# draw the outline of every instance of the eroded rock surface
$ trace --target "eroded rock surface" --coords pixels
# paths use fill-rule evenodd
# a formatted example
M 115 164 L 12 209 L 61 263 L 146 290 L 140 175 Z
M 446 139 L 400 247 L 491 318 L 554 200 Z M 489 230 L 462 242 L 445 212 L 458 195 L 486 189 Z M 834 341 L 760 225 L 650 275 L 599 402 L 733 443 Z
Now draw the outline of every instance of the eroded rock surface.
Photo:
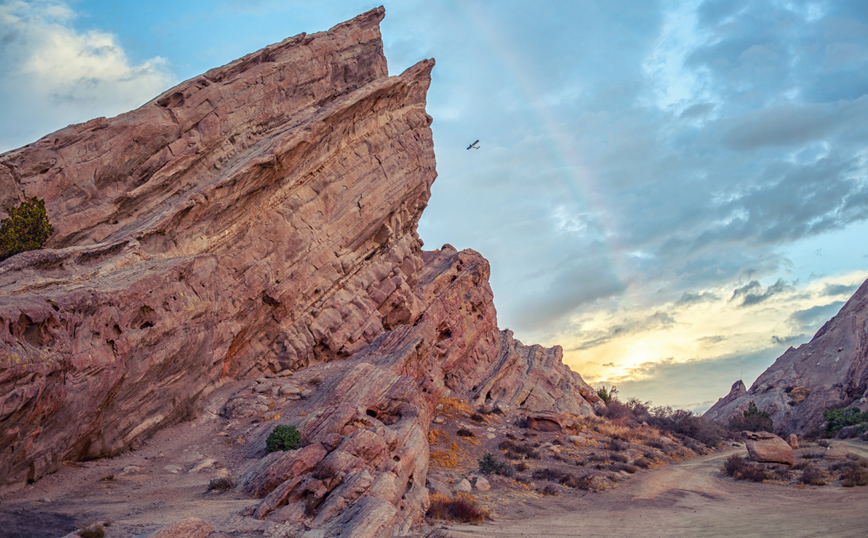
M 746 392 L 739 390 L 736 383 L 728 396 L 720 400 L 703 415 L 724 422 L 748 409 L 750 401 L 754 401 L 760 411 L 769 413 L 776 429 L 786 433 L 812 433 L 821 431 L 824 421 L 822 414 L 827 408 L 855 406 L 868 410 L 868 282 L 866 280 L 834 317 L 823 326 L 809 343 L 788 350 L 760 376 Z
M 62 461 L 106 456 L 136 445 L 161 428 L 196 415 L 199 399 L 228 380 L 340 364 L 313 384 L 262 382 L 228 400 L 223 414 L 262 413 L 268 397 L 280 397 L 288 406 L 282 422 L 296 424 L 309 444 L 298 451 L 267 455 L 241 478 L 239 488 L 262 500 L 249 515 L 357 536 L 401 534 L 419 524 L 427 505 L 428 428 L 437 400 L 447 394 L 485 407 L 547 413 L 560 424 L 602 405 L 593 390 L 563 364 L 560 347 L 525 346 L 497 327 L 487 263 L 478 253 L 447 247 L 424 253 L 415 229 L 436 175 L 429 117 L 424 109 L 433 61 L 422 61 L 399 76 L 388 77 L 378 26 L 384 12 L 380 7 L 323 33 L 297 36 L 178 85 L 134 112 L 69 127 L 0 157 L 0 206 L 35 196 L 44 199 L 56 232 L 45 250 L 22 253 L 0 264 L 0 487 L 15 487 L 57 469 Z

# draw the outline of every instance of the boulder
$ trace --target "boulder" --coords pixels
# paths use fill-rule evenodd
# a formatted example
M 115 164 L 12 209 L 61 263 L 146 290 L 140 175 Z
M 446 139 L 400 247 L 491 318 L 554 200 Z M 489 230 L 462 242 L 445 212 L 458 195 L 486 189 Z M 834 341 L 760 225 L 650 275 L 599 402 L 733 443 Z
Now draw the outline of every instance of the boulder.
M 842 459 L 846 459 L 849 454 L 849 450 L 845 444 L 841 442 L 831 442 L 823 454 L 825 458 L 835 460 Z
M 781 463 L 793 465 L 794 461 L 793 448 L 785 441 L 779 437 L 771 433 L 765 432 L 743 432 L 745 439 L 745 445 L 751 460 L 759 462 L 766 462 Z
M 789 435 L 789 444 L 794 450 L 799 448 L 800 446 L 799 444 L 798 435 L 794 433 L 793 433 Z
M 473 482 L 473 487 L 480 491 L 488 491 L 492 488 L 489 482 L 485 477 L 479 477 L 475 478 Z

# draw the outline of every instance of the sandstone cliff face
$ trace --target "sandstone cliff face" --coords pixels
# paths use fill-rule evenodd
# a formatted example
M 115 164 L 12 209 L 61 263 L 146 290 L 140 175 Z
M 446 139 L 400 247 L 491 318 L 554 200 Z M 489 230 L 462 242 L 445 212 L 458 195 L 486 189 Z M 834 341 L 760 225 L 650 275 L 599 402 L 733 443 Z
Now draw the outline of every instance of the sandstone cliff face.
M 56 232 L 46 250 L 23 253 L 0 263 L 0 442 L 0 487 L 13 487 L 57 469 L 63 460 L 102 457 L 133 446 L 160 428 L 194 415 L 199 398 L 225 381 L 268 371 L 298 370 L 326 363 L 342 365 L 310 404 L 317 411 L 298 423 L 313 444 L 303 460 L 317 467 L 329 458 L 333 480 L 320 485 L 305 465 L 264 461 L 246 480 L 248 493 L 266 496 L 256 515 L 263 518 L 300 496 L 319 495 L 319 525 L 357 526 L 361 536 L 397 532 L 418 524 L 426 506 L 427 430 L 435 401 L 448 392 L 484 405 L 588 415 L 599 402 L 591 388 L 561 363 L 561 348 L 526 347 L 497 329 L 486 260 L 473 251 L 423 252 L 415 229 L 436 175 L 429 116 L 423 110 L 433 61 L 423 61 L 397 77 L 388 77 L 378 26 L 384 14 L 381 7 L 323 33 L 297 36 L 185 82 L 131 113 L 72 126 L 0 157 L 0 201 L 4 206 L 34 196 L 43 197 Z M 363 452 L 368 446 L 382 446 L 375 455 Z
M 810 342 L 796 349 L 790 348 L 756 380 L 748 391 L 738 390 L 738 381 L 728 396 L 720 400 L 704 414 L 708 418 L 726 421 L 747 409 L 750 401 L 754 401 L 760 410 L 770 414 L 776 428 L 787 434 L 811 432 L 823 426 L 823 411 L 831 407 L 843 407 L 853 405 L 868 407 L 868 298 L 868 281 L 866 281 L 836 315 L 821 328 Z

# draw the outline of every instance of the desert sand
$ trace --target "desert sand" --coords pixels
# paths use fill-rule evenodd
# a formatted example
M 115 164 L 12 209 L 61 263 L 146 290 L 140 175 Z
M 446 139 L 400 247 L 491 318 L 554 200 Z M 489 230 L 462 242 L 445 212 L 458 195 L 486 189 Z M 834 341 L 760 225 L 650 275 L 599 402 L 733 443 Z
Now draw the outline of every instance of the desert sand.
M 868 488 L 819 487 L 815 486 L 793 487 L 762 483 L 737 482 L 722 476 L 720 470 L 724 459 L 734 453 L 745 452 L 741 449 L 730 449 L 643 473 L 611 490 L 599 493 L 589 493 L 579 498 L 543 500 L 536 506 L 528 505 L 483 524 L 449 526 L 447 531 L 452 537 L 527 538 L 545 538 L 587 536 L 648 537 L 784 536 L 791 537 L 825 536 L 864 537 L 868 531 Z M 853 453 L 868 457 L 868 444 L 849 440 L 848 447 Z

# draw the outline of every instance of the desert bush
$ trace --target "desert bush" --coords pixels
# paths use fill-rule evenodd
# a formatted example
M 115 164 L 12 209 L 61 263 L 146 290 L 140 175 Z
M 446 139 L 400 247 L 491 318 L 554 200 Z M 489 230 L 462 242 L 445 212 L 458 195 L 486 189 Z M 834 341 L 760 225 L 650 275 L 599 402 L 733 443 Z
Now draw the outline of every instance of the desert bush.
M 559 496 L 560 493 L 556 487 L 548 483 L 545 487 L 538 489 L 539 493 L 545 496 Z
M 845 487 L 864 486 L 868 485 L 868 469 L 861 467 L 856 464 L 851 463 L 846 466 L 841 475 L 842 485 Z
M 473 421 L 476 422 L 482 422 L 485 420 L 483 416 L 484 415 L 482 415 L 478 413 L 472 413 L 469 418 Z
M 618 391 L 614 385 L 607 389 L 604 385 L 597 388 L 597 394 L 607 405 L 614 400 L 618 400 L 616 395 Z
M 27 251 L 40 249 L 45 243 L 54 231 L 47 216 L 44 201 L 35 197 L 16 206 L 7 207 L 6 211 L 9 216 L 0 222 L 0 262 L 16 254 Z
M 470 438 L 475 437 L 475 436 L 472 431 L 463 428 L 456 430 L 456 435 L 457 435 L 461 437 Z
M 301 443 L 301 437 L 299 432 L 294 425 L 276 425 L 271 433 L 266 440 L 266 451 L 270 453 L 277 451 L 293 450 L 299 447 Z
M 767 478 L 765 471 L 759 466 L 747 461 L 739 455 L 734 454 L 727 458 L 724 462 L 722 470 L 725 474 L 738 480 L 747 480 L 760 482 Z
M 520 462 L 514 466 L 515 470 L 519 472 L 523 472 L 527 470 L 527 465 L 524 461 Z
M 802 475 L 800 479 L 801 483 L 819 486 L 824 486 L 826 483 L 822 472 L 814 467 L 807 467 L 802 471 Z
M 640 457 L 633 462 L 633 464 L 641 468 L 646 469 L 650 467 L 651 463 L 648 459 L 644 457 Z
M 209 482 L 208 491 L 223 491 L 231 489 L 235 487 L 234 481 L 229 477 L 214 477 L 216 478 L 211 478 Z
M 528 427 L 527 417 L 517 417 L 514 422 L 514 426 L 525 429 Z
M 458 495 L 453 500 L 440 494 L 435 493 L 431 495 L 430 504 L 425 516 L 437 519 L 455 521 L 463 523 L 483 522 L 489 516 L 488 512 L 483 509 L 471 498 L 465 495 Z
M 686 410 L 674 410 L 669 407 L 655 407 L 652 411 L 648 423 L 660 429 L 675 434 L 689 437 L 706 445 L 714 446 L 723 440 L 724 429 L 716 422 L 705 418 Z
M 857 408 L 837 409 L 839 408 L 829 408 L 822 414 L 826 422 L 825 429 L 826 435 L 830 437 L 834 436 L 836 432 L 844 427 L 866 423 L 866 428 L 868 428 L 868 413 L 862 412 Z
M 523 459 L 527 458 L 532 459 L 539 459 L 540 457 L 539 452 L 530 445 L 518 443 L 511 440 L 505 440 L 498 445 L 498 448 L 505 451 L 505 456 L 509 459 Z
M 508 477 L 514 476 L 515 470 L 509 463 L 497 460 L 493 454 L 486 452 L 478 462 L 479 471 L 484 474 L 487 475 L 495 474 Z
M 733 416 L 728 425 L 729 430 L 734 431 L 753 431 L 751 432 L 762 431 L 773 432 L 774 428 L 773 422 L 768 412 L 759 411 L 754 401 L 750 401 L 747 410 L 743 412 L 743 416 Z
M 616 462 L 625 463 L 627 462 L 629 458 L 626 455 L 622 454 L 611 454 L 611 459 Z
M 82 538 L 103 538 L 105 535 L 105 531 L 103 526 L 97 523 L 87 525 L 80 529 L 75 533 Z

